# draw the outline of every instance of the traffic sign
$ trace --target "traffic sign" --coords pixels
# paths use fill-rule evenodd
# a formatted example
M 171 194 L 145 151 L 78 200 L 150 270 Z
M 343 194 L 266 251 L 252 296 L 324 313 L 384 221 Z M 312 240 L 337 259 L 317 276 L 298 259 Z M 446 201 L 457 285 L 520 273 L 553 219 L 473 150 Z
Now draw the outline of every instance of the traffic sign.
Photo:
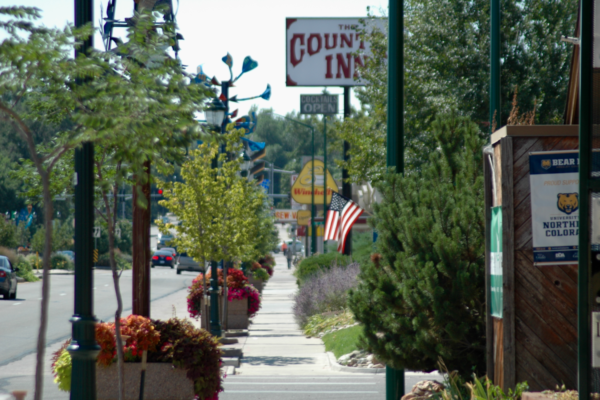
M 96 263 L 97 263 L 99 258 L 98 255 L 98 249 L 94 249 L 93 254 L 93 262 Z
M 93 237 L 96 238 L 100 238 L 101 236 L 101 228 L 96 226 L 95 225 L 93 232 Z

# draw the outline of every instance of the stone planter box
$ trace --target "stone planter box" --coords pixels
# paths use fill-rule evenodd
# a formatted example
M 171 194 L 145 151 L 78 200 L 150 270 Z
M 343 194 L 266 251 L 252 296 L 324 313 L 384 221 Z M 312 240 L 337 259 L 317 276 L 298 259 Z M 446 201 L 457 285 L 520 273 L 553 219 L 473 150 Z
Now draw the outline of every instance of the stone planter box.
M 241 300 L 235 300 L 228 302 L 228 316 L 226 325 L 226 329 L 248 329 L 249 324 L 248 311 L 248 299 Z M 206 330 L 210 330 L 210 305 L 205 306 L 202 303 L 201 328 Z M 223 300 L 222 296 L 219 296 L 219 316 L 223 322 Z
M 187 378 L 185 369 L 175 368 L 169 363 L 148 363 L 145 376 L 144 397 L 145 400 L 191 400 L 195 397 L 193 381 Z M 118 400 L 118 387 L 117 364 L 115 363 L 108 367 L 96 366 L 96 373 L 97 400 Z M 124 372 L 125 400 L 138 400 L 141 375 L 141 363 L 124 363 Z
M 257 280 L 252 277 L 249 277 L 249 283 L 255 287 L 259 292 L 261 294 L 262 294 L 264 286 L 264 281 L 262 280 Z
M 249 324 L 248 311 L 248 299 L 241 300 L 235 300 L 228 302 L 227 329 L 248 329 Z

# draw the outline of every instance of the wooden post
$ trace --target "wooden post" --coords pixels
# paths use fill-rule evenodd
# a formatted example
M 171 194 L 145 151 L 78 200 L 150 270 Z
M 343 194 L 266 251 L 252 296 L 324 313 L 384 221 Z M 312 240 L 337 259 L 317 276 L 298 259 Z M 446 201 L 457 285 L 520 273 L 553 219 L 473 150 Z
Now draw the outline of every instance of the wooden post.
M 514 205 L 513 192 L 514 188 L 513 177 L 513 139 L 510 137 L 501 138 L 500 146 L 501 145 L 502 191 L 502 224 L 503 228 L 502 232 L 503 254 L 502 266 L 503 272 L 503 344 L 504 348 L 503 379 L 503 390 L 514 389 L 516 382 L 515 336 L 514 281 Z

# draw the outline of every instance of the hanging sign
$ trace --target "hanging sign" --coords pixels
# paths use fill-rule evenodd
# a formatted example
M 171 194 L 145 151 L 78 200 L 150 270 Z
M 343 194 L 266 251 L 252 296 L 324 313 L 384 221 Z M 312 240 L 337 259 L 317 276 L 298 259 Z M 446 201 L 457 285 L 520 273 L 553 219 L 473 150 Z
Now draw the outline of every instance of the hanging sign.
M 297 213 L 297 224 L 300 226 L 307 226 L 310 224 L 311 216 L 311 211 L 309 210 L 298 210 Z
M 297 218 L 297 212 L 296 210 L 284 209 L 276 209 L 274 215 L 277 220 L 278 223 L 296 222 Z
M 309 160 L 304 166 L 298 177 L 293 184 L 291 190 L 292 199 L 301 204 L 312 204 L 312 160 Z M 315 158 L 314 163 L 315 188 L 314 198 L 315 204 L 322 204 L 325 179 L 324 178 L 324 162 Z M 339 191 L 339 190 L 328 168 L 327 173 L 327 181 L 326 179 L 327 193 L 326 202 L 328 205 L 331 201 L 332 194 Z
M 492 207 L 491 220 L 491 227 L 490 258 L 491 314 L 497 318 L 502 318 L 503 301 L 502 252 L 502 206 Z
M 339 95 L 300 95 L 300 114 L 321 114 L 330 115 L 339 113 L 338 107 L 339 103 Z
M 359 18 L 286 18 L 286 86 L 358 86 L 367 84 L 358 77 L 357 66 L 364 66 L 368 57 L 372 56 L 369 43 L 362 40 L 358 31 L 364 28 Z M 368 20 L 367 30 L 378 29 L 382 32 L 387 32 L 387 19 Z
M 537 152 L 530 153 L 531 214 L 533 243 L 534 266 L 550 265 L 559 265 L 578 264 L 579 204 L 579 160 L 578 151 L 567 151 Z

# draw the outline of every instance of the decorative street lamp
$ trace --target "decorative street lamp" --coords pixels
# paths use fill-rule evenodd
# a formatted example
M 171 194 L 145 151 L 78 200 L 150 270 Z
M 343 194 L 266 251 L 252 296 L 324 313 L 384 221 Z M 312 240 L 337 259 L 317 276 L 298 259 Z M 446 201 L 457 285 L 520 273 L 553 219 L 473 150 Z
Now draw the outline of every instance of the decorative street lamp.
M 197 75 L 194 79 L 195 83 L 202 84 L 210 88 L 212 86 L 221 86 L 221 92 L 219 96 L 215 96 L 205 110 L 206 121 L 208 125 L 215 127 L 220 127 L 220 133 L 225 135 L 227 125 L 231 122 L 230 117 L 235 118 L 237 115 L 237 110 L 231 113 L 229 111 L 229 101 L 236 102 L 262 98 L 266 100 L 270 100 L 271 90 L 270 84 L 261 95 L 239 99 L 235 96 L 229 97 L 229 89 L 243 74 L 256 68 L 259 64 L 249 56 L 245 57 L 240 74 L 234 80 L 232 70 L 233 60 L 231 55 L 229 53 L 221 59 L 229 68 L 230 79 L 226 81 L 220 82 L 214 76 L 210 80 L 199 65 Z M 218 298 L 218 261 L 211 261 L 210 300 L 210 333 L 217 337 L 223 336 L 219 319 Z M 253 116 L 244 116 L 235 121 L 237 127 L 246 129 L 248 134 L 253 132 L 256 126 L 256 118 Z M 223 262 L 224 280 L 224 284 L 226 284 L 227 265 Z M 227 307 L 226 293 L 223 293 L 225 304 L 222 312 L 226 313 Z M 212 165 L 213 168 L 218 168 L 217 158 L 214 158 Z
M 225 117 L 226 107 L 219 99 L 215 97 L 211 102 L 207 109 L 205 109 L 206 120 L 209 125 L 216 126 L 220 128 L 223 121 Z

